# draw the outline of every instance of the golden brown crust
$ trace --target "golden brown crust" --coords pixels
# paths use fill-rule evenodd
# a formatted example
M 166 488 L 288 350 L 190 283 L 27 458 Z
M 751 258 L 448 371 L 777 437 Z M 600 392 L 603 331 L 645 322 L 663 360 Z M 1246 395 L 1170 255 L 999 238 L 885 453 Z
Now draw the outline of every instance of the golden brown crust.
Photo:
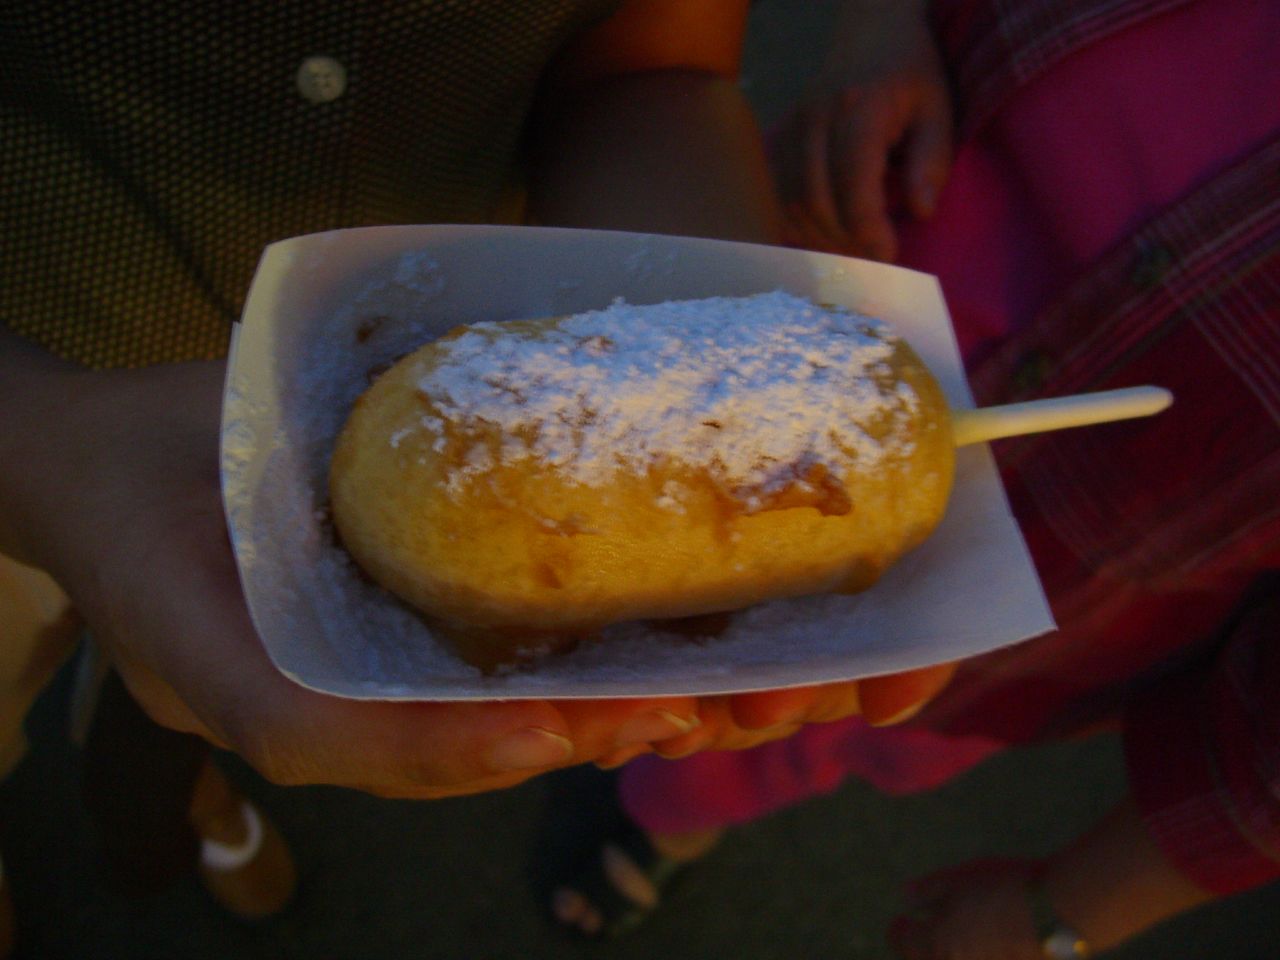
M 898 340 L 889 360 L 878 368 L 886 396 L 906 385 L 915 402 L 881 411 L 861 425 L 866 434 L 884 442 L 882 455 L 867 469 L 852 455 L 842 475 L 826 465 L 795 464 L 787 481 L 762 490 L 727 484 L 709 465 L 667 461 L 618 472 L 607 484 L 583 484 L 532 458 L 503 459 L 504 435 L 490 423 L 453 421 L 419 386 L 440 356 L 439 344 L 428 344 L 383 374 L 358 402 L 336 446 L 330 478 L 334 519 L 343 543 L 368 575 L 430 617 L 470 661 L 486 667 L 514 659 L 520 646 L 562 647 L 618 621 L 698 617 L 783 597 L 866 589 L 893 562 L 928 536 L 943 515 L 952 478 L 953 452 L 946 403 L 930 373 L 906 344 Z M 559 322 L 549 319 L 511 324 L 513 334 Z M 478 461 L 484 469 L 460 472 L 459 467 Z

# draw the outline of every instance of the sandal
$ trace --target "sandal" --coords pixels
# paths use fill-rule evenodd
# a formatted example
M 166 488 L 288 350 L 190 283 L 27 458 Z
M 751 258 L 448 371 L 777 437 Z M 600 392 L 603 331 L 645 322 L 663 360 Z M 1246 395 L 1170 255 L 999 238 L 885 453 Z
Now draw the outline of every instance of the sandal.
M 565 929 L 585 937 L 605 939 L 625 935 L 642 923 L 654 910 L 690 864 L 663 855 L 655 849 L 643 830 L 626 816 L 617 802 L 616 775 L 579 767 L 558 775 L 554 780 L 540 859 L 544 868 L 540 884 L 554 921 Z

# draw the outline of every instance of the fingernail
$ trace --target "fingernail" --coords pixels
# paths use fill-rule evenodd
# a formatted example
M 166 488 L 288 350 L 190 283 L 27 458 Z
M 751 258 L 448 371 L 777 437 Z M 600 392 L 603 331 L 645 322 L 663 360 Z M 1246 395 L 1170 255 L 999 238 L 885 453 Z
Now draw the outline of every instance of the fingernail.
M 601 770 L 612 770 L 622 766 L 639 756 L 650 754 L 651 750 L 647 744 L 637 747 L 623 748 L 601 757 L 594 763 Z
M 800 731 L 806 725 L 802 723 L 783 723 L 771 728 L 767 731 L 768 741 L 764 742 L 771 742 L 775 740 L 785 739 Z
M 804 719 L 800 713 L 791 712 L 784 716 L 765 718 L 764 722 L 754 723 L 743 722 L 734 717 L 738 725 L 742 730 L 762 734 L 770 733 L 781 727 L 795 727 L 803 723 Z
M 509 734 L 495 742 L 489 750 L 486 758 L 489 767 L 496 772 L 527 770 L 559 765 L 571 759 L 574 752 L 573 744 L 569 739 L 544 728 L 530 727 Z
M 618 731 L 615 738 L 615 745 L 621 747 L 664 740 L 685 734 L 697 728 L 702 723 L 696 715 L 690 718 L 681 717 L 667 710 L 658 710 L 652 712 L 638 715 L 627 721 Z
M 922 700 L 909 705 L 895 713 L 883 718 L 878 718 L 864 714 L 864 720 L 873 727 L 880 727 L 889 726 L 901 723 L 913 717 L 922 710 L 927 701 Z
M 654 752 L 665 759 L 674 760 L 686 758 L 706 748 L 705 742 L 697 742 L 702 738 L 693 738 L 693 741 L 681 741 L 682 745 L 677 749 L 665 749 L 661 743 L 654 745 Z

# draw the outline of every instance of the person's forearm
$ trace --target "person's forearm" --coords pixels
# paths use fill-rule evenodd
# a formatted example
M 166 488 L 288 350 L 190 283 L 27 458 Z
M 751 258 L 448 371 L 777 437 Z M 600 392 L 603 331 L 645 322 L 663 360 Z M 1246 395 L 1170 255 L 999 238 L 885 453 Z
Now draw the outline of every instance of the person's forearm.
M 123 489 L 108 496 L 99 472 L 105 465 L 135 457 L 157 429 L 168 429 L 172 420 L 183 432 L 198 429 L 209 450 L 215 451 L 223 365 L 219 363 L 156 366 L 134 370 L 92 370 L 61 360 L 0 326 L 0 552 L 61 578 L 73 575 L 73 560 L 83 553 L 75 544 L 86 537 L 109 536 L 116 505 L 126 514 L 136 507 L 146 509 L 144 500 Z
M 754 114 L 734 83 L 721 77 L 689 71 L 659 71 L 615 78 L 585 86 L 565 98 L 553 111 L 542 113 L 531 181 L 530 205 L 533 219 L 540 224 L 688 235 L 760 242 L 777 242 L 780 218 Z
M 844 0 L 832 24 L 832 31 L 822 72 L 828 77 L 844 83 L 881 75 L 888 69 L 908 66 L 918 55 L 922 40 L 929 36 L 929 0 Z
M 1195 885 L 1172 865 L 1147 832 L 1135 804 L 1127 799 L 1111 811 L 1098 825 L 1049 861 L 1044 879 L 1045 892 L 1061 918 L 1080 933 L 1095 951 L 1107 950 L 1155 924 L 1213 899 L 1213 894 Z
M 26 509 L 24 491 L 29 488 L 33 472 L 39 469 L 38 460 L 33 459 L 43 426 L 36 411 L 46 405 L 50 397 L 56 396 L 66 377 L 74 375 L 77 369 L 74 365 L 60 360 L 34 344 L 12 333 L 4 324 L 0 322 L 0 553 L 25 562 L 33 562 L 32 552 L 19 528 L 19 521 Z

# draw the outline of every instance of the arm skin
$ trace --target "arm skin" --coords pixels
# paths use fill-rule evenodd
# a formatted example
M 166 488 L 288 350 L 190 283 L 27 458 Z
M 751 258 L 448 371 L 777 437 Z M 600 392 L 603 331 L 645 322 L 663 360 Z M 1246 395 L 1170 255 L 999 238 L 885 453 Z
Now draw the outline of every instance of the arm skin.
M 1161 922 L 1216 898 L 1193 883 L 1169 862 L 1145 828 L 1134 801 L 1125 798 L 1095 826 L 1039 867 L 1044 893 L 1062 921 L 1078 931 L 1096 955 L 1107 952 Z M 914 893 L 920 909 L 916 918 L 897 920 L 889 936 L 895 950 L 905 960 L 1038 960 L 1043 955 L 1036 941 L 1025 887 L 1038 865 L 1023 861 L 978 862 L 939 874 L 915 884 Z
M 1050 859 L 1043 880 L 1047 895 L 1064 921 L 1073 924 L 1096 951 L 1107 951 L 1160 922 L 1216 898 L 1192 882 L 1169 861 L 1145 827 L 1136 804 L 1127 798 L 1081 838 Z
M 781 213 L 772 187 L 754 114 L 736 84 L 747 5 L 743 0 L 648 0 L 632 4 L 566 52 L 545 87 L 538 117 L 531 208 L 536 221 L 550 224 L 700 236 L 769 243 L 781 238 Z

